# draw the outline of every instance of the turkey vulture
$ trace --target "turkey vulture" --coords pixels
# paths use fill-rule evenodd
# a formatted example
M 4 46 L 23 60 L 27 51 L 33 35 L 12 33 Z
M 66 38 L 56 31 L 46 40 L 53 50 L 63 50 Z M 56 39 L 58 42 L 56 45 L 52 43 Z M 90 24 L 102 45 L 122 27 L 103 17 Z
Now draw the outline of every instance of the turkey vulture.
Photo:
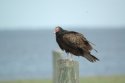
M 67 53 L 74 54 L 72 55 L 80 56 L 84 57 L 91 62 L 99 61 L 99 59 L 92 55 L 90 52 L 93 48 L 92 47 L 90 44 L 90 42 L 80 33 L 74 31 L 70 31 L 62 29 L 60 26 L 57 26 L 55 29 L 56 38 L 57 44 L 58 42 L 59 47 Z

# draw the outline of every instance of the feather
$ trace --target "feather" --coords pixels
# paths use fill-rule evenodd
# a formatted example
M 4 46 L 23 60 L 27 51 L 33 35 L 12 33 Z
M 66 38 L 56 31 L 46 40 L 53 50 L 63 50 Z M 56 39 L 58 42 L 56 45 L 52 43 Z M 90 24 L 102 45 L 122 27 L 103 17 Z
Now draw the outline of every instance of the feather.
M 90 43 L 85 37 L 83 37 L 85 36 L 80 33 L 73 31 L 69 31 L 65 30 L 58 26 L 58 27 L 55 28 L 56 40 L 60 48 L 66 52 L 66 53 L 70 53 L 75 55 L 76 56 L 83 56 L 84 57 L 91 62 L 95 62 L 96 60 L 100 60 L 94 56 L 90 54 L 90 52 L 93 48 Z M 94 50 L 96 51 L 95 48 Z

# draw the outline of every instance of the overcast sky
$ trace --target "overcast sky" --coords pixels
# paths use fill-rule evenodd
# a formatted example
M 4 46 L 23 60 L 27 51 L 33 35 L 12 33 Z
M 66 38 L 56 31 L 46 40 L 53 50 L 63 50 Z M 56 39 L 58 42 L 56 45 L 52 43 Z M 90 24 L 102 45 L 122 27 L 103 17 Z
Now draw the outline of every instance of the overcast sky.
M 52 28 L 58 25 L 63 26 L 86 26 L 90 27 L 101 26 L 105 26 L 120 27 L 125 26 L 125 0 L 0 0 L 0 29 L 15 29 L 27 27 L 30 28 L 42 27 L 40 28 L 47 26 L 45 27 L 50 27 Z

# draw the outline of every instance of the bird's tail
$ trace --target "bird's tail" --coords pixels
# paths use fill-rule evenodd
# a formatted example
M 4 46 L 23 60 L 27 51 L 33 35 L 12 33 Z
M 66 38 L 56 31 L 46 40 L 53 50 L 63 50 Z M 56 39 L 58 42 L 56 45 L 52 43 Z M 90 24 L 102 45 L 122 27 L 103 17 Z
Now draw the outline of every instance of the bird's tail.
M 85 58 L 91 62 L 95 62 L 100 60 L 99 59 L 89 53 L 88 53 L 84 55 Z

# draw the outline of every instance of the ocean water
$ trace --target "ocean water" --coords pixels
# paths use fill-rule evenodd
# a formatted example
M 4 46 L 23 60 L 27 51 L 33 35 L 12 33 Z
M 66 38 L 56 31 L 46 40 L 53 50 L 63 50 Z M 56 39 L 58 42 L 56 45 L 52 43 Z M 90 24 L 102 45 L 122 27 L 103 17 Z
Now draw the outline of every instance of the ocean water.
M 52 63 L 52 51 L 58 49 L 59 49 L 55 39 L 55 35 L 53 34 L 53 30 L 16 30 L 10 31 L 4 30 L 6 31 L 0 31 L 0 80 L 7 79 L 19 79 L 46 78 L 52 78 L 52 70 L 53 72 Z M 83 34 L 84 34 L 87 39 L 95 44 L 94 48 L 99 51 L 97 53 L 93 51 L 92 52 L 94 55 L 100 59 L 101 60 L 95 63 L 91 63 L 82 57 L 74 57 L 75 60 L 79 61 L 80 65 L 80 76 L 107 75 L 118 75 L 125 74 L 125 29 L 121 28 L 119 29 L 71 29 L 69 30 L 74 30 Z

